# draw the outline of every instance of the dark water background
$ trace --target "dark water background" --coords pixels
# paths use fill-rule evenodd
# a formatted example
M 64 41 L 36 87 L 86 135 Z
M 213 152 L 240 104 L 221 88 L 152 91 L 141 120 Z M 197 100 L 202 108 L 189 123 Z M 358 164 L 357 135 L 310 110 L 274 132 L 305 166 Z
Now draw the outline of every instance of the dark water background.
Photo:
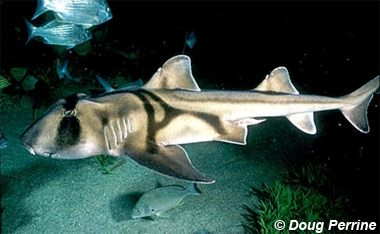
M 24 46 L 27 37 L 23 17 L 30 19 L 35 12 L 36 1 L 1 1 L 1 74 L 9 74 L 10 68 L 17 66 L 25 66 L 37 76 L 44 73 L 49 67 L 54 67 L 56 58 L 69 58 L 72 73 L 83 78 L 83 85 L 92 84 L 96 73 L 108 78 L 118 75 L 135 79 L 142 78 L 144 82 L 169 58 L 182 52 L 186 33 L 195 30 L 198 42 L 193 49 L 184 51 L 192 58 L 193 73 L 200 87 L 241 90 L 254 88 L 273 69 L 279 66 L 284 66 L 288 68 L 293 83 L 300 93 L 334 96 L 344 95 L 356 89 L 379 74 L 379 2 L 163 2 L 135 2 L 113 1 L 108 2 L 115 18 L 93 30 L 101 35 L 92 41 L 92 49 L 88 56 L 80 56 L 73 52 L 58 52 L 50 46 L 33 40 Z M 372 132 L 366 135 L 357 132 L 337 111 L 319 114 L 315 116 L 318 132 L 317 138 L 308 148 L 312 150 L 305 153 L 294 149 L 290 152 L 286 150 L 286 144 L 292 139 L 283 139 L 284 157 L 289 157 L 291 162 L 303 162 L 307 156 L 317 158 L 317 162 L 329 164 L 333 169 L 333 179 L 337 189 L 347 196 L 346 203 L 353 221 L 379 221 L 379 99 L 377 94 L 369 107 L 368 117 Z M 131 60 L 110 51 L 110 47 L 127 53 L 138 52 L 138 60 Z M 56 77 L 54 84 L 50 84 L 52 88 L 59 86 L 61 81 Z M 304 134 L 295 130 L 296 134 Z

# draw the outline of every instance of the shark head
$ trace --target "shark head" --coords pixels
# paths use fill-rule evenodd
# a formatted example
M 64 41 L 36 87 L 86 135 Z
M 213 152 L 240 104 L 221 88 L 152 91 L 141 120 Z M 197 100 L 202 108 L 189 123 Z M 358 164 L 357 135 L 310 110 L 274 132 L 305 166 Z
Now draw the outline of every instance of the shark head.
M 93 139 L 102 132 L 101 125 L 102 127 L 101 118 L 92 118 L 90 116 L 99 115 L 100 109 L 98 108 L 99 104 L 89 100 L 85 94 L 74 94 L 58 101 L 42 116 L 33 123 L 21 136 L 21 143 L 31 154 L 60 159 L 75 159 L 84 158 L 103 153 L 102 144 L 98 144 L 100 139 Z

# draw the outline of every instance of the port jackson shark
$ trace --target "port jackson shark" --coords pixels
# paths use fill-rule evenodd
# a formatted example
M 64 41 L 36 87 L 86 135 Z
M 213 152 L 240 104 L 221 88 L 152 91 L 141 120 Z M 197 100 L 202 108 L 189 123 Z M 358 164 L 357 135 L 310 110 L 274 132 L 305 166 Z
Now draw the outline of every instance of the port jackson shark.
M 330 97 L 299 94 L 291 82 L 286 67 L 275 68 L 254 90 L 239 91 L 200 90 L 192 75 L 190 58 L 184 55 L 179 55 L 169 59 L 152 77 L 144 86 L 130 89 L 112 91 L 93 97 L 83 94 L 75 94 L 60 100 L 30 126 L 22 135 L 21 140 L 22 144 L 31 154 L 60 159 L 79 159 L 104 154 L 115 156 L 127 156 L 140 165 L 163 175 L 186 181 L 200 183 L 214 183 L 213 179 L 206 177 L 193 166 L 186 152 L 180 145 L 208 141 L 220 141 L 242 145 L 246 145 L 247 126 L 258 124 L 270 117 L 285 116 L 295 127 L 308 134 L 315 134 L 317 130 L 313 118 L 313 112 L 338 109 L 355 128 L 365 134 L 370 130 L 367 121 L 367 107 L 373 95 L 379 88 L 379 75 L 352 93 L 341 97 Z

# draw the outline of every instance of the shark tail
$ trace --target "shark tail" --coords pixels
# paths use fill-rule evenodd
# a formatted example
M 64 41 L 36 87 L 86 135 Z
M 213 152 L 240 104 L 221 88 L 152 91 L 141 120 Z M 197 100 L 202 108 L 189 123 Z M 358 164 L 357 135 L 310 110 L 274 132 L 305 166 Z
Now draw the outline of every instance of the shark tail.
M 344 107 L 340 109 L 342 113 L 351 124 L 358 130 L 363 133 L 368 133 L 370 129 L 368 124 L 367 113 L 367 108 L 372 98 L 374 93 L 379 90 L 379 75 L 360 88 L 353 92 L 345 96 L 341 97 L 354 104 L 347 107 Z

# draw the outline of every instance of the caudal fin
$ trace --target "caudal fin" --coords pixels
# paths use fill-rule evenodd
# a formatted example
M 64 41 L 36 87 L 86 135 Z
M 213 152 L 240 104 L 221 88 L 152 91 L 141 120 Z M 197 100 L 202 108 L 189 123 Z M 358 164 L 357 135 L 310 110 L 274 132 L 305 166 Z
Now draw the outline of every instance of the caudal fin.
M 368 133 L 370 129 L 368 124 L 367 113 L 367 108 L 372 98 L 374 93 L 379 89 L 379 75 L 357 90 L 348 95 L 341 97 L 343 98 L 352 101 L 354 105 L 347 107 L 339 109 L 346 118 L 355 128 L 364 133 Z
M 198 195 L 202 194 L 201 190 L 196 186 L 196 183 L 189 183 L 186 189 L 188 190 L 189 194 Z
M 35 31 L 36 27 L 30 23 L 27 19 L 24 18 L 24 22 L 25 21 L 28 33 L 28 37 L 25 43 L 25 46 L 35 35 Z
M 37 5 L 35 13 L 33 16 L 31 20 L 34 20 L 35 19 L 42 14 L 48 11 L 47 7 L 45 5 L 45 0 L 38 0 L 37 3 Z

